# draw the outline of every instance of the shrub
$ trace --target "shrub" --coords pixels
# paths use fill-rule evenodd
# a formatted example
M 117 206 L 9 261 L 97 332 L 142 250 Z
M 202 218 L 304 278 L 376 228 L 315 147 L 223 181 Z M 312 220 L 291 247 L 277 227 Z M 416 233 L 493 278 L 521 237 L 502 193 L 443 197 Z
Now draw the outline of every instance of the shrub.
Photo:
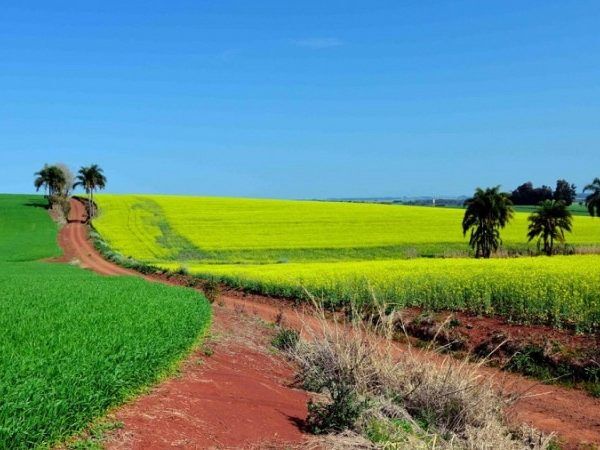
M 288 352 L 294 350 L 298 343 L 300 337 L 298 331 L 281 327 L 280 327 L 276 335 L 272 341 L 272 345 L 280 350 Z
M 331 402 L 319 402 L 309 401 L 307 423 L 309 429 L 315 434 L 320 434 L 339 431 L 344 431 L 352 428 L 367 406 L 366 400 L 360 400 L 358 395 L 350 385 L 335 383 L 330 389 Z
M 212 303 L 216 302 L 220 298 L 221 292 L 220 284 L 215 280 L 211 279 L 207 279 L 202 281 L 202 286 L 201 288 L 206 298 Z

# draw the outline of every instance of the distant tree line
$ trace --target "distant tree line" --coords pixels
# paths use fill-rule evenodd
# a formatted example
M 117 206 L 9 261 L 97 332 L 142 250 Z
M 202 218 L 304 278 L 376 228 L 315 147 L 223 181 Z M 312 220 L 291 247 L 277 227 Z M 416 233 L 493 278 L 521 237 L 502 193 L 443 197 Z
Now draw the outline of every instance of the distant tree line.
M 79 187 L 83 188 L 88 197 L 88 209 L 90 219 L 95 216 L 95 205 L 93 199 L 95 191 L 104 189 L 106 185 L 106 179 L 101 168 L 97 164 L 81 167 L 75 177 L 66 164 L 58 163 L 51 165 L 45 164 L 42 169 L 35 173 L 34 186 L 37 191 L 43 189 L 50 209 L 58 209 L 67 219 L 70 211 L 70 197 L 73 190 Z
M 563 179 L 559 179 L 556 183 L 556 187 L 554 190 L 549 186 L 544 185 L 535 188 L 531 182 L 526 182 L 515 189 L 510 195 L 510 199 L 514 205 L 536 205 L 546 200 L 553 200 L 562 201 L 565 205 L 570 206 L 575 200 L 577 195 L 576 186 Z
M 537 239 L 538 248 L 550 257 L 554 252 L 556 242 L 565 243 L 565 232 L 572 232 L 572 214 L 567 207 L 573 203 L 576 193 L 576 187 L 565 180 L 558 180 L 555 191 L 548 187 L 534 188 L 531 182 L 519 186 L 512 194 L 501 192 L 499 186 L 485 189 L 477 188 L 473 197 L 466 200 L 464 204 L 466 208 L 462 224 L 463 235 L 470 234 L 469 244 L 475 251 L 475 258 L 488 258 L 499 249 L 502 243 L 499 232 L 510 222 L 514 215 L 513 204 L 537 205 L 536 210 L 528 217 L 529 223 L 527 238 L 529 242 Z M 591 192 L 584 200 L 590 215 L 600 217 L 600 178 L 595 178 L 591 184 L 585 186 L 584 192 Z

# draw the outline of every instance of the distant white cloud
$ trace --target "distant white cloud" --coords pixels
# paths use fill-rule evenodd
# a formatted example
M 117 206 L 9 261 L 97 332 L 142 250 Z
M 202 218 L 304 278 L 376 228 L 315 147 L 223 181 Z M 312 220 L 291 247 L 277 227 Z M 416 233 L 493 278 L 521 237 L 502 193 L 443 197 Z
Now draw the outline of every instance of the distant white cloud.
M 294 40 L 293 42 L 296 46 L 314 49 L 322 49 L 342 46 L 344 43 L 343 41 L 337 38 L 309 38 L 305 39 Z

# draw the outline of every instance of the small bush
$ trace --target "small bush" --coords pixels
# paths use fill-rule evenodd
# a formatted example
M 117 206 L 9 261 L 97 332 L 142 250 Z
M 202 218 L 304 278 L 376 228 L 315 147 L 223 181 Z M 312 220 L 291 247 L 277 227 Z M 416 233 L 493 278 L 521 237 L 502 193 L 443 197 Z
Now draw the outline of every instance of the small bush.
M 206 298 L 212 303 L 216 302 L 220 298 L 221 292 L 220 284 L 215 280 L 210 279 L 206 280 L 203 280 L 201 288 Z
M 280 327 L 276 335 L 272 341 L 272 345 L 280 350 L 288 352 L 293 351 L 296 347 L 298 343 L 299 339 L 299 332 L 295 330 Z
M 366 400 L 360 400 L 358 395 L 354 392 L 353 387 L 349 385 L 336 385 L 330 391 L 332 402 L 317 402 L 309 401 L 308 408 L 307 427 L 315 434 L 319 434 L 344 431 L 352 428 L 367 406 Z

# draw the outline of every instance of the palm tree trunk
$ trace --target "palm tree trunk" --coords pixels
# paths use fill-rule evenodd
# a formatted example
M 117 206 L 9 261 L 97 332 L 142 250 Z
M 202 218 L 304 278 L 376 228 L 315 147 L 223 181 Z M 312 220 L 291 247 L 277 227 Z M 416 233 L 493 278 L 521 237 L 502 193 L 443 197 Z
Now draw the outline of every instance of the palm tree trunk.
M 90 216 L 89 221 L 91 222 L 95 214 L 94 208 L 93 189 L 90 190 L 91 195 L 90 208 Z

